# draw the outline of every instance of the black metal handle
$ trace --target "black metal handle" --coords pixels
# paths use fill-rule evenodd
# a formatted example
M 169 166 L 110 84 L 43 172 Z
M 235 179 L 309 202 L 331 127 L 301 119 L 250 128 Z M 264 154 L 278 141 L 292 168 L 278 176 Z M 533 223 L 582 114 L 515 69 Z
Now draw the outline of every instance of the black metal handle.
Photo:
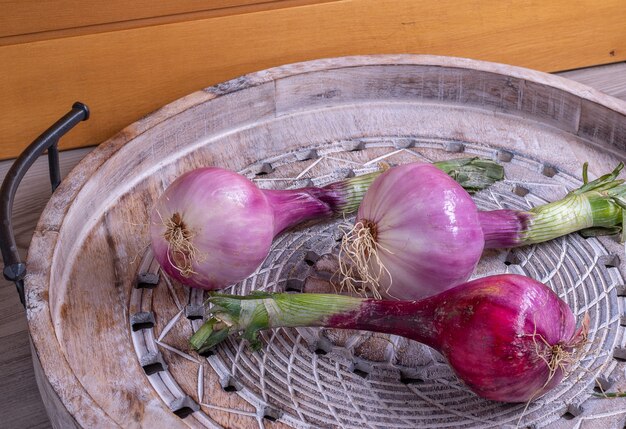
M 80 122 L 89 119 L 89 109 L 85 104 L 77 102 L 73 104 L 72 109 L 37 138 L 25 149 L 12 165 L 5 178 L 0 189 L 0 248 L 4 264 L 3 274 L 6 279 L 15 283 L 22 304 L 25 305 L 24 286 L 23 280 L 26 273 L 26 265 L 21 262 L 14 236 L 12 224 L 12 211 L 15 194 L 18 187 L 25 174 L 35 161 L 47 150 L 51 185 L 53 193 L 61 181 L 60 172 L 58 146 L 59 139 Z

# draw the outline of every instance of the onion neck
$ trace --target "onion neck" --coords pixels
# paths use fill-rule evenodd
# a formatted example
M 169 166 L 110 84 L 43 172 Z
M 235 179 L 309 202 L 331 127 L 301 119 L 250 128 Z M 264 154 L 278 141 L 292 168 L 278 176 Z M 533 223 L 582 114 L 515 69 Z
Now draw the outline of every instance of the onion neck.
M 501 210 L 478 212 L 485 241 L 485 248 L 501 248 L 521 246 L 539 243 L 554 239 L 580 230 L 586 236 L 612 234 L 622 231 L 623 235 L 624 211 L 626 204 L 626 184 L 616 178 L 622 168 L 621 164 L 611 172 L 591 182 L 586 181 L 586 165 L 584 169 L 584 185 L 566 195 L 563 199 L 547 204 L 537 206 L 527 211 Z
M 356 212 L 366 192 L 375 179 L 385 170 L 378 171 L 342 180 L 320 188 L 316 187 L 310 187 L 293 190 L 265 190 L 264 193 L 272 205 L 275 219 L 274 230 L 275 235 L 291 227 L 307 221 Z M 436 162 L 432 164 L 443 171 L 455 180 L 469 192 L 477 191 L 485 188 L 502 179 L 504 175 L 502 166 L 492 161 L 479 158 L 461 158 Z
M 528 225 L 531 215 L 526 212 L 511 210 L 495 210 L 491 211 L 479 211 L 478 215 L 481 225 L 485 242 L 484 249 L 495 248 L 507 248 L 521 246 L 521 241 L 522 233 L 528 229 Z
M 356 211 L 365 193 L 371 184 L 381 172 L 375 172 L 339 181 L 321 188 L 315 187 L 310 187 L 293 190 L 265 190 L 264 192 L 274 210 L 274 231 L 275 235 L 289 228 L 310 220 L 317 220 Z
M 440 335 L 438 324 L 433 323 L 433 310 L 431 300 L 415 301 L 390 301 L 365 299 L 333 294 L 312 294 L 258 293 L 246 297 L 214 294 L 209 300 L 213 305 L 210 312 L 213 316 L 192 337 L 190 341 L 193 348 L 201 353 L 210 349 L 226 338 L 229 334 L 238 332 L 255 347 L 259 347 L 258 334 L 260 330 L 282 327 L 319 327 L 366 330 L 403 336 L 434 347 L 438 347 Z
M 333 213 L 329 199 L 324 194 L 320 195 L 319 189 L 313 188 L 304 188 L 295 190 L 265 190 L 264 192 L 269 201 L 274 213 L 274 234 L 275 236 L 286 229 L 310 220 L 330 217 Z
M 348 314 L 343 313 L 334 315 L 326 320 L 326 327 L 346 329 L 354 329 L 402 336 L 438 349 L 440 345 L 441 329 L 438 318 L 434 317 L 434 301 L 427 299 L 419 301 L 406 301 L 367 299 L 362 301 L 359 310 Z
M 478 212 L 485 241 L 485 248 L 505 248 L 516 247 L 540 243 L 558 238 L 574 232 L 595 229 L 599 232 L 611 233 L 622 224 L 622 209 L 598 193 L 590 193 L 583 195 L 569 195 L 563 199 L 549 204 L 538 206 L 527 211 L 499 210 Z

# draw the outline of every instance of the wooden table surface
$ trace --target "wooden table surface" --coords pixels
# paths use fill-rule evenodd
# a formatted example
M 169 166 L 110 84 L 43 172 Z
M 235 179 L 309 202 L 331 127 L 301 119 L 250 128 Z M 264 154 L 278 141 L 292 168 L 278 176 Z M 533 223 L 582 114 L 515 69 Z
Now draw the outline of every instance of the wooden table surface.
M 38 391 L 33 371 L 27 324 L 24 310 L 20 303 L 14 286 L 6 281 L 0 279 L 0 399 L 0 428 L 14 429 L 25 428 L 49 428 L 50 424 Z M 14 206 L 13 219 L 17 242 L 21 252 L 25 256 L 32 232 L 50 194 L 46 160 L 42 159 L 28 172 L 19 189 Z M 626 101 L 626 62 L 559 73 L 562 76 L 585 84 Z M 61 156 L 62 172 L 64 176 L 92 149 L 87 148 L 64 152 Z M 3 179 L 13 161 L 2 161 L 0 165 L 0 178 Z

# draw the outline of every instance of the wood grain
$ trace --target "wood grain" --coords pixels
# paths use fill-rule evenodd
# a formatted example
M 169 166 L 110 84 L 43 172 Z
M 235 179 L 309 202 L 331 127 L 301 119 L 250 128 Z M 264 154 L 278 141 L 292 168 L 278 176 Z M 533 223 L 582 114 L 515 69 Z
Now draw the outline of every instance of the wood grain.
M 84 1 L 78 4 L 69 0 L 40 1 L 36 0 L 23 1 L 1 0 L 0 7 L 4 12 L 0 17 L 0 46 L 5 45 L 104 32 L 201 19 L 232 15 L 319 3 L 336 0 L 209 0 L 198 1 L 188 0 L 173 2 L 152 2 L 148 0 L 135 1 L 130 4 L 119 0 L 103 3 L 95 1 Z
M 2 401 L 0 405 L 0 413 L 3 417 L 1 427 L 22 428 L 42 428 L 49 427 L 43 406 L 36 390 L 32 368 L 24 312 L 20 304 L 12 284 L 2 280 L 0 286 L 0 397 L 13 399 Z M 18 229 L 17 236 L 20 249 L 24 255 L 36 222 L 49 195 L 46 160 L 42 158 L 27 175 L 18 193 L 14 210 L 14 222 Z M 609 94 L 615 95 L 626 101 L 626 63 L 575 71 L 564 73 L 568 78 L 581 81 Z M 62 152 L 61 161 L 64 166 L 63 175 L 92 149 L 87 149 Z M 4 177 L 11 161 L 0 162 L 0 177 Z
M 626 63 L 622 62 L 620 63 L 612 64 L 601 67 L 593 67 L 575 70 L 559 73 L 560 76 L 600 89 L 604 92 L 620 99 L 626 99 L 626 85 L 624 85 L 626 78 Z
M 281 64 L 332 56 L 386 53 L 429 53 L 473 58 L 523 66 L 546 71 L 555 71 L 626 60 L 626 11 L 622 0 L 567 2 L 526 2 L 472 1 L 446 0 L 438 2 L 414 1 L 342 0 L 172 23 L 71 36 L 0 46 L 0 112 L 0 127 L 5 135 L 0 147 L 0 159 L 14 157 L 70 104 L 77 100 L 87 103 L 95 112 L 91 120 L 62 142 L 65 149 L 94 145 L 108 138 L 118 130 L 171 101 L 199 89 L 250 72 Z M 109 20 L 122 18 L 110 15 Z
M 39 393 L 34 375 L 33 362 L 24 308 L 21 305 L 14 285 L 3 278 L 0 282 L 0 397 L 5 398 L 0 405 L 0 413 L 3 417 L 0 427 L 13 428 L 50 428 L 50 423 Z M 27 173 L 16 195 L 13 213 L 13 223 L 18 247 L 21 257 L 25 260 L 27 249 L 38 217 L 50 197 L 50 190 L 47 167 L 47 157 L 39 159 Z M 90 147 L 62 153 L 60 159 L 63 178 L 91 149 Z M 13 161 L 0 162 L 0 176 L 3 180 Z

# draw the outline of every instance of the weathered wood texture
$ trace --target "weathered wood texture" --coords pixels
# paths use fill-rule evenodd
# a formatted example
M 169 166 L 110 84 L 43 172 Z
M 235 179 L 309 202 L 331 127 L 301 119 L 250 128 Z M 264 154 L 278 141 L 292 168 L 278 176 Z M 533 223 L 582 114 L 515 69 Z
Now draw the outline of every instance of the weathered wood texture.
M 256 70 L 287 63 L 325 57 L 360 54 L 403 53 L 428 53 L 488 60 L 547 71 L 556 71 L 626 60 L 626 11 L 622 0 L 567 2 L 517 2 L 448 0 L 436 2 L 361 0 L 341 0 L 291 7 L 305 2 L 270 2 L 248 6 L 246 10 L 220 9 L 223 16 L 200 17 L 201 12 L 172 14 L 209 7 L 189 2 L 141 8 L 146 2 L 107 9 L 105 14 L 94 1 L 66 8 L 67 1 L 37 2 L 36 15 L 43 19 L 23 19 L 36 2 L 12 3 L 6 16 L 5 36 L 0 41 L 0 73 L 0 112 L 0 126 L 4 138 L 0 147 L 0 159 L 15 156 L 43 128 L 59 115 L 59 108 L 78 100 L 87 103 L 96 112 L 91 120 L 63 141 L 63 148 L 71 148 L 97 144 L 158 107 L 198 89 Z M 185 21 L 158 25 L 159 17 L 147 17 L 168 14 L 172 19 Z M 74 32 L 65 29 L 71 21 L 77 26 Z M 220 5 L 250 3 L 219 1 Z M 11 35 L 20 32 L 33 32 L 23 36 Z M 277 7 L 271 10 L 252 10 L 262 8 Z M 103 24 L 106 20 L 118 23 Z
M 41 404 L 37 398 L 33 379 L 24 315 L 13 287 L 3 280 L 1 292 L 2 316 L 0 320 L 1 346 L 0 396 L 10 399 L 0 403 L 3 419 L 0 425 L 13 428 L 28 427 L 46 427 L 46 420 Z M 19 192 L 14 211 L 19 245 L 22 251 L 27 247 L 33 226 L 49 194 L 45 168 L 45 162 L 39 162 L 29 174 Z M 626 97 L 626 64 L 616 65 L 566 73 L 570 79 L 581 79 L 601 90 Z M 107 143 L 112 150 L 129 136 L 138 135 L 144 131 L 148 131 L 161 120 L 169 117 L 174 113 L 166 108 L 158 114 L 152 116 L 119 136 L 120 140 Z M 72 326 L 79 326 L 82 321 L 70 322 L 75 317 L 63 310 L 62 304 L 55 309 L 58 315 L 65 314 L 64 319 L 67 324 L 59 334 L 63 338 L 69 341 L 68 348 L 74 342 L 77 348 L 82 336 L 89 333 L 88 329 L 75 340 L 67 337 L 72 333 Z M 302 83 L 295 79 L 289 97 L 285 97 L 283 102 L 277 103 L 280 109 L 297 110 L 293 100 L 298 98 Z M 89 149 L 62 153 L 63 164 L 68 167 L 77 163 Z M 104 262 L 100 257 L 84 263 L 90 264 L 116 266 L 116 261 L 106 262 L 108 252 L 105 247 L 101 252 L 105 258 Z M 111 321 L 98 319 L 92 327 L 97 330 L 108 329 L 116 330 Z M 95 397 L 100 399 L 108 394 L 106 387 L 98 394 L 100 387 L 85 380 L 87 388 L 94 391 Z M 58 275 L 62 278 L 81 276 L 80 271 L 72 270 L 65 272 L 60 266 Z M 144 399 L 153 395 L 149 388 L 140 392 L 132 392 Z M 82 272 L 90 278 L 87 284 L 106 279 L 95 279 L 91 274 L 99 270 Z M 10 162 L 3 162 L 0 166 L 0 176 L 4 177 Z M 106 220 L 98 230 L 97 235 L 109 233 Z M 73 354 L 74 364 L 88 358 L 77 352 Z M 65 304 L 71 307 L 90 304 L 81 299 L 81 303 L 68 301 Z M 125 219 L 136 219 L 137 213 L 130 212 L 120 215 Z M 248 114 L 264 111 L 263 105 L 256 105 Z M 188 98 L 188 106 L 198 102 L 197 95 Z M 200 96 L 207 100 L 214 96 L 215 90 Z M 78 255 L 64 255 L 60 260 L 70 260 Z M 212 119 L 215 124 L 223 123 L 224 119 L 218 117 Z M 306 102 L 325 99 L 324 97 L 310 99 L 304 94 Z M 134 418 L 140 418 L 141 409 L 136 408 Z M 232 406 L 232 397 L 225 399 L 227 406 Z M 343 78 L 339 74 L 332 77 L 339 82 Z M 115 297 L 100 296 L 101 298 L 115 301 Z M 78 278 L 71 282 L 79 289 Z M 130 222 L 123 229 L 134 229 Z M 86 360 L 80 365 L 91 365 L 90 361 Z M 96 164 L 89 168 L 89 173 L 95 170 Z M 101 246 L 96 241 L 88 246 Z M 63 289 L 55 296 L 63 297 Z M 326 88 L 322 88 L 319 93 L 323 95 Z M 154 156 L 165 156 L 166 152 L 161 155 L 157 152 Z M 262 86 L 255 92 L 264 91 Z M 237 162 L 246 163 L 245 158 Z M 243 80 L 241 84 L 245 86 L 247 81 Z M 54 238 L 48 244 L 54 245 Z M 162 142 L 154 146 L 156 150 Z M 122 312 L 122 325 L 125 316 Z M 67 330 L 70 334 L 62 334 Z M 139 245 L 134 251 L 139 251 Z M 98 314 L 97 308 L 93 314 Z M 118 240 L 116 246 L 121 245 Z M 44 253 L 44 249 L 37 249 Z M 47 267 L 39 266 L 43 270 Z M 128 353 L 122 350 L 123 355 Z M 127 249 L 132 253 L 133 249 Z
M 24 309 L 20 303 L 14 285 L 2 279 L 0 286 L 0 397 L 4 398 L 0 406 L 0 413 L 3 417 L 0 423 L 1 428 L 49 428 L 50 424 L 35 381 L 32 358 Z M 38 218 L 51 194 L 47 168 L 47 157 L 38 160 L 27 173 L 17 193 L 13 213 L 13 224 L 20 256 L 25 259 L 29 243 Z M 92 149 L 88 148 L 61 153 L 62 173 L 63 177 Z M 13 161 L 0 162 L 0 177 L 4 178 Z

